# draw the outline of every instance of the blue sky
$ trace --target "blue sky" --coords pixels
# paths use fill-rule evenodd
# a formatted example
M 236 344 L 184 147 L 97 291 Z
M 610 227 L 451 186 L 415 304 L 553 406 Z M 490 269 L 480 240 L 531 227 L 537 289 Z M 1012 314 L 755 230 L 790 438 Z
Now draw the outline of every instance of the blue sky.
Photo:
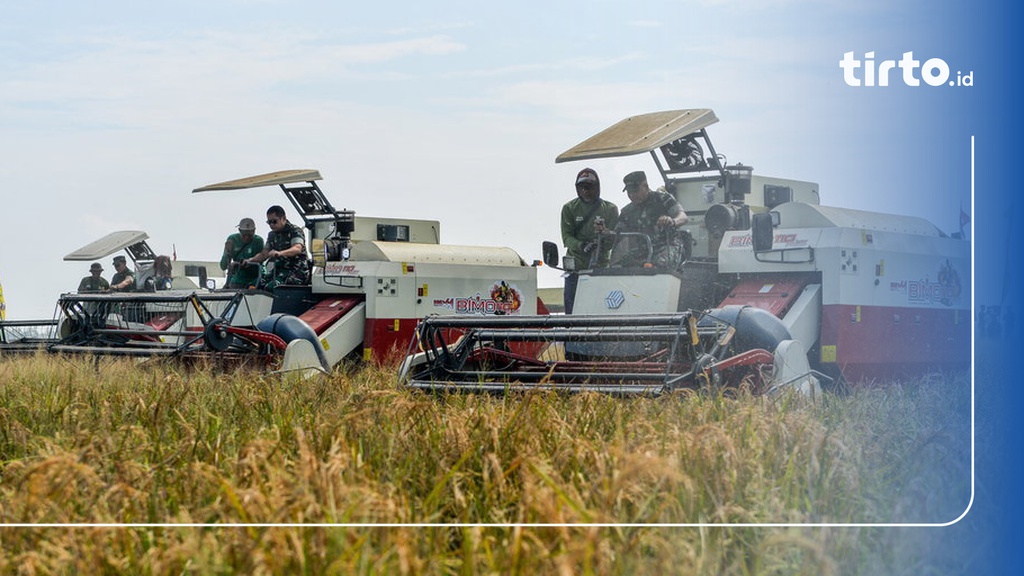
M 144 229 L 158 254 L 176 248 L 179 258 L 216 260 L 224 238 L 242 216 L 255 217 L 284 199 L 276 189 L 205 195 L 189 194 L 197 186 L 279 169 L 316 168 L 325 176 L 321 185 L 334 204 L 364 215 L 440 219 L 446 243 L 513 246 L 527 260 L 539 258 L 541 240 L 558 238 L 557 211 L 573 194 L 571 183 L 581 164 L 554 165 L 554 156 L 606 126 L 631 115 L 665 109 L 711 107 L 721 120 L 709 130 L 717 151 L 761 174 L 819 182 L 824 204 L 924 216 L 946 231 L 956 231 L 959 204 L 969 205 L 968 182 L 963 176 L 970 146 L 964 118 L 940 128 L 932 111 L 960 107 L 969 89 L 918 88 L 856 89 L 844 85 L 838 63 L 846 50 L 897 57 L 905 49 L 970 68 L 966 48 L 943 33 L 967 17 L 966 7 L 933 8 L 931 3 L 768 1 L 629 2 L 405 3 L 237 1 L 134 3 L 0 2 L 0 176 L 12 239 L 0 252 L 0 270 L 10 318 L 50 317 L 59 292 L 75 288 L 88 264 L 62 262 L 62 256 L 114 229 Z M 591 162 L 605 181 L 605 197 L 624 205 L 615 183 L 629 170 L 654 168 L 647 156 Z M 541 285 L 561 284 L 554 270 L 542 270 Z

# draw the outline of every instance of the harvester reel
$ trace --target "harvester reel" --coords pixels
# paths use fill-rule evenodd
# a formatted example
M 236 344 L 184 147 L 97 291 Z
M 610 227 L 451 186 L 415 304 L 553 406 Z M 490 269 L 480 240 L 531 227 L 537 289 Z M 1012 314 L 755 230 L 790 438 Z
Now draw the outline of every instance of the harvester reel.
M 211 349 L 222 352 L 230 348 L 234 341 L 234 335 L 227 330 L 228 324 L 223 318 L 217 318 L 210 322 L 204 327 L 203 338 L 205 345 Z
M 709 354 L 702 354 L 695 361 L 693 367 L 695 383 L 698 389 L 709 394 L 715 393 L 719 388 L 721 384 L 721 375 L 715 365 L 718 360 L 713 356 Z

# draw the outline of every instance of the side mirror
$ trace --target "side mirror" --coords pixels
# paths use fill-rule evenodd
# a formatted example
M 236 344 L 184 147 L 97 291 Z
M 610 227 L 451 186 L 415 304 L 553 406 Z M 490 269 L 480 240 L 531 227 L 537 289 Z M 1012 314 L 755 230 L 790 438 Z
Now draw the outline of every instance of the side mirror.
M 767 213 L 759 213 L 751 216 L 751 227 L 753 251 L 757 253 L 772 251 L 774 234 L 773 225 L 773 218 L 771 214 Z
M 550 267 L 554 268 L 558 268 L 559 254 L 558 246 L 554 242 L 548 241 L 542 241 L 542 257 L 545 264 Z

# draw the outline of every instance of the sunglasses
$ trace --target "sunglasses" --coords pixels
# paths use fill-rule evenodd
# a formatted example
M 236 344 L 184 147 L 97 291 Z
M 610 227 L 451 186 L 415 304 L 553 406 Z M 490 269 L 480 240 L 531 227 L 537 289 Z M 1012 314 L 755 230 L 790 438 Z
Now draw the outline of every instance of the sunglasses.
M 589 191 L 594 189 L 595 188 L 593 184 L 587 183 L 583 183 L 581 184 L 577 184 L 576 186 L 577 188 L 585 191 Z
M 278 223 L 279 221 L 279 219 L 275 219 L 277 218 L 273 219 L 269 219 L 266 221 L 268 225 L 274 225 Z

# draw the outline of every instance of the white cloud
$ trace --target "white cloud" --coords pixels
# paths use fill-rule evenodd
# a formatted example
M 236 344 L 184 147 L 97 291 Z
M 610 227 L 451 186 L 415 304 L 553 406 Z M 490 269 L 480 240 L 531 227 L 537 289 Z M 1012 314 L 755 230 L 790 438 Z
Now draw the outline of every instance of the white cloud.
M 595 72 L 613 69 L 637 60 L 641 57 L 641 53 L 635 51 L 626 54 L 607 58 L 575 58 L 545 62 L 524 63 L 506 66 L 454 71 L 445 74 L 445 78 L 485 78 L 517 75 L 522 76 L 531 74 L 565 72 Z

